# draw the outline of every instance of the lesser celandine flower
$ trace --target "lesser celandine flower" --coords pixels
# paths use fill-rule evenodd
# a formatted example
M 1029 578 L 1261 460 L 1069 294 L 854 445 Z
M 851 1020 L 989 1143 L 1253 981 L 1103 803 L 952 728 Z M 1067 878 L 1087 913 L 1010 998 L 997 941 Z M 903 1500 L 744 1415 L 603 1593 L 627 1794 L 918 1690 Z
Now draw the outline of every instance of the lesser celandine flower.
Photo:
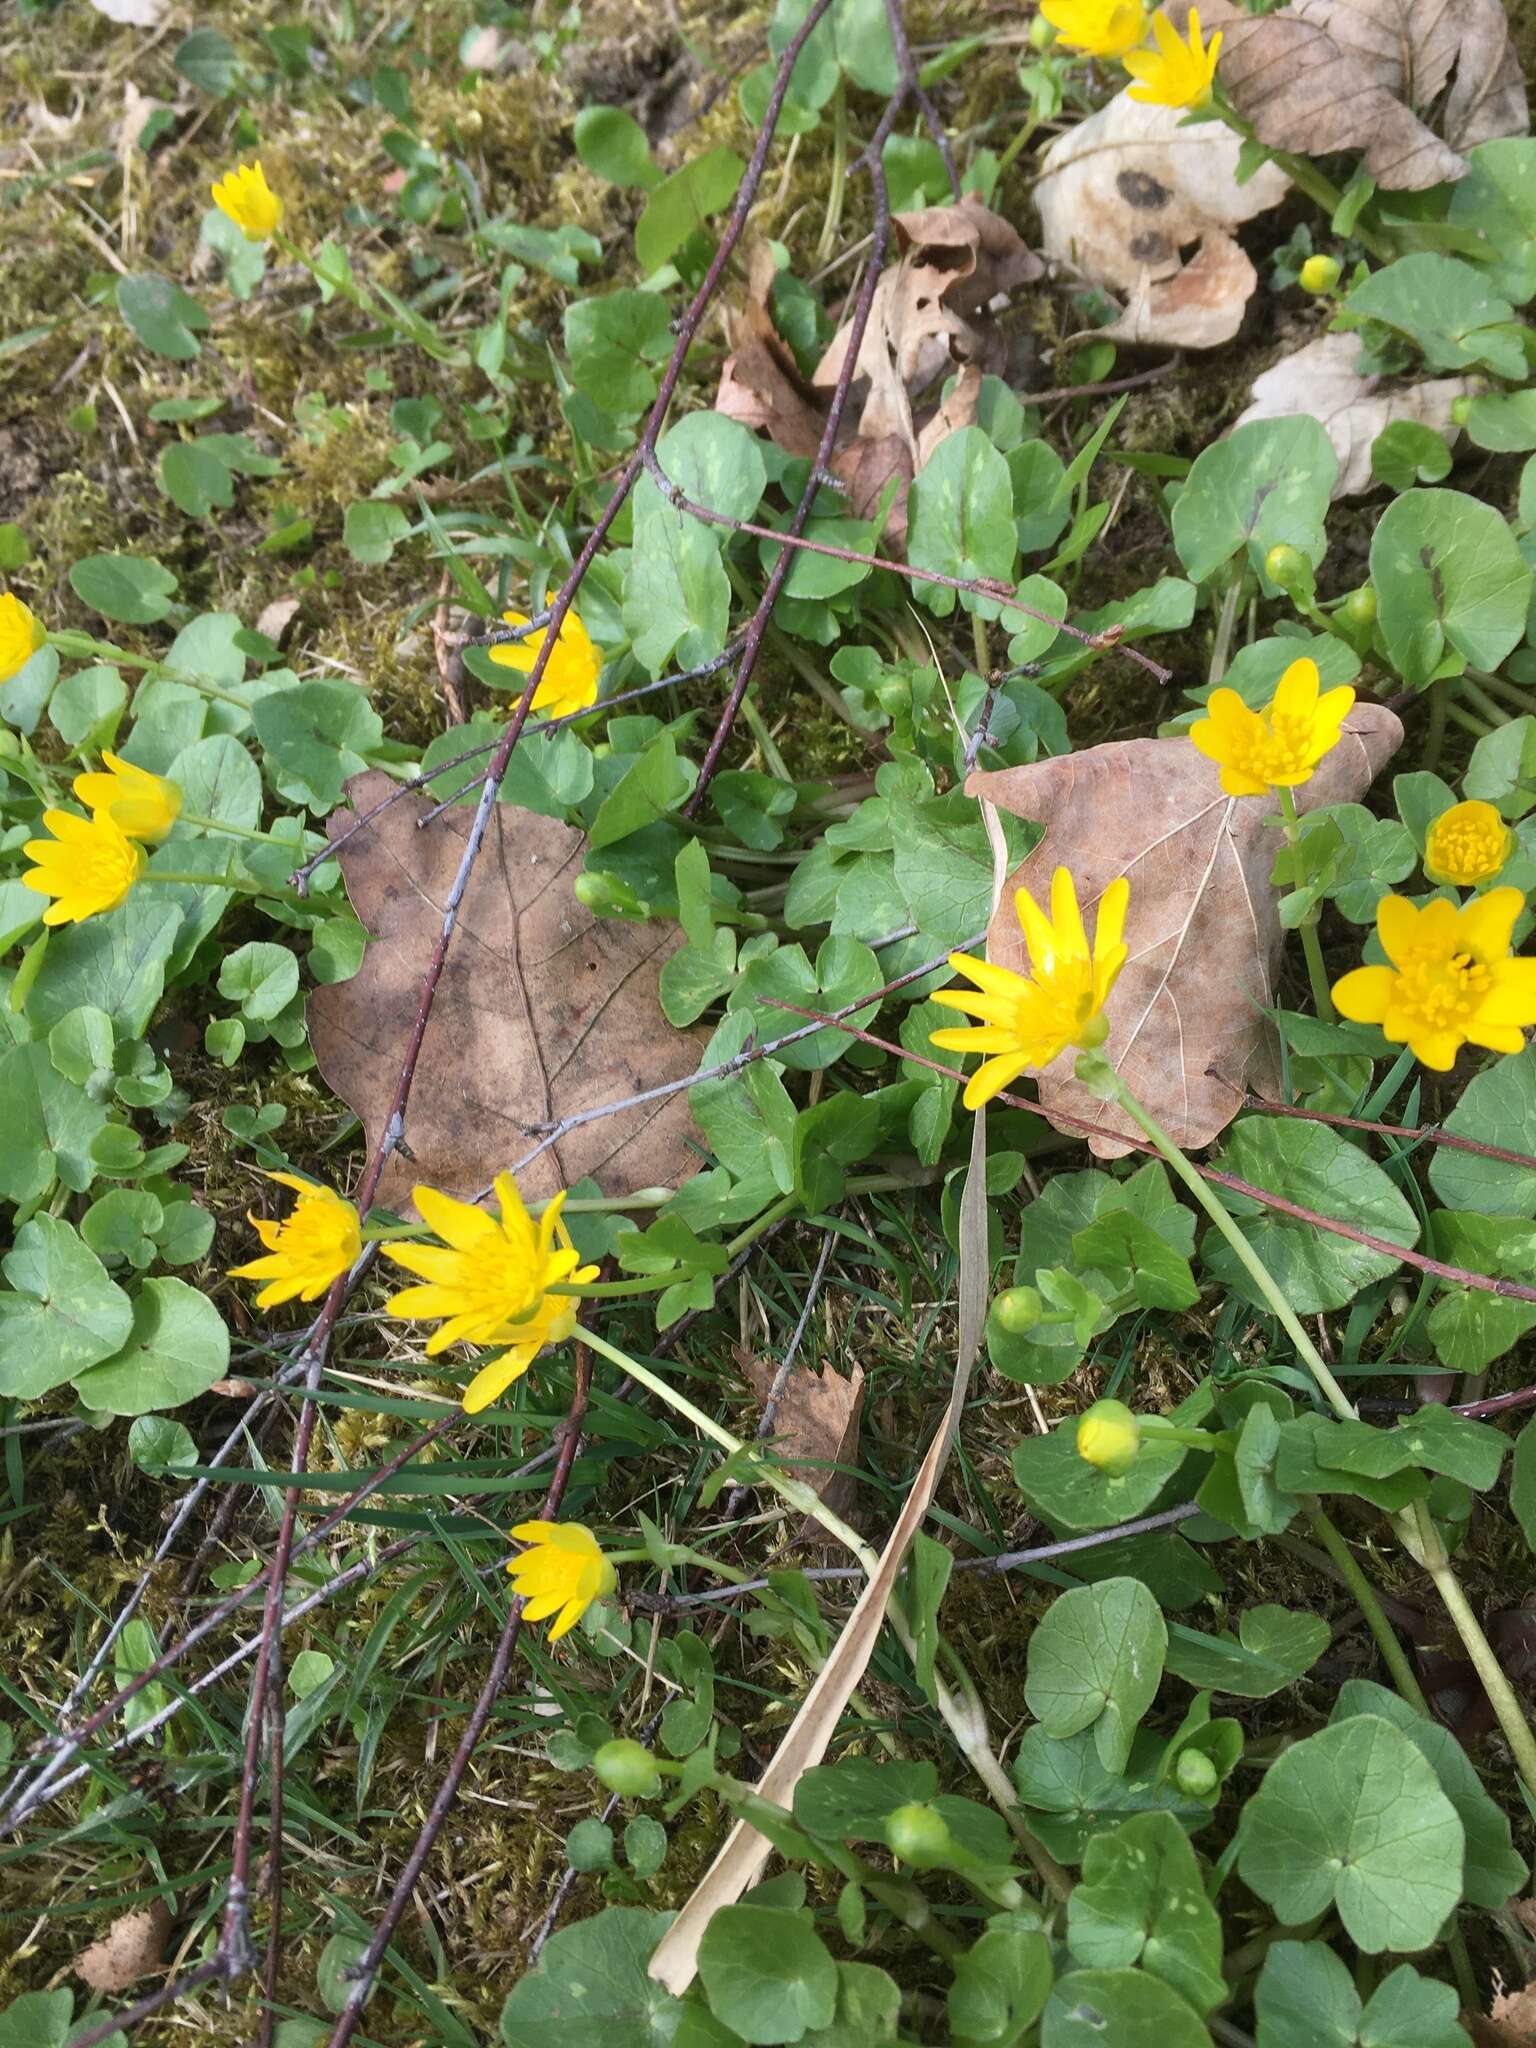
M 1467 800 L 1450 807 L 1434 821 L 1427 835 L 1423 865 L 1426 876 L 1433 882 L 1467 889 L 1492 880 L 1503 870 L 1515 848 L 1515 836 L 1493 805 L 1480 800 Z
M 529 708 L 555 718 L 588 709 L 597 699 L 601 659 L 578 615 L 571 609 L 562 621 L 559 634 Z M 547 636 L 547 628 L 540 627 L 515 642 L 497 642 L 488 650 L 493 663 L 529 674 Z M 504 622 L 511 627 L 526 627 L 529 619 L 523 614 L 509 611 L 503 614 Z
M 239 167 L 211 186 L 211 195 L 218 209 L 237 226 L 248 240 L 259 242 L 269 239 L 281 223 L 284 211 L 283 201 L 270 187 L 259 160 L 251 164 Z
M 1108 1031 L 1101 1011 L 1128 954 L 1122 935 L 1130 888 L 1123 876 L 1110 884 L 1100 900 L 1094 943 L 1090 951 L 1071 873 L 1059 866 L 1053 874 L 1049 920 L 1025 887 L 1016 892 L 1016 909 L 1033 970 L 1027 977 L 1005 967 L 958 953 L 950 955 L 950 965 L 976 982 L 979 992 L 940 989 L 932 1000 L 980 1019 L 978 1025 L 942 1029 L 931 1034 L 932 1043 L 944 1049 L 987 1055 L 964 1089 L 964 1104 L 973 1110 L 991 1099 L 1027 1069 L 1046 1067 L 1071 1044 L 1086 1049 L 1101 1044 Z
M 424 1347 L 433 1356 L 455 1342 L 511 1346 L 481 1369 L 465 1392 L 464 1409 L 472 1414 L 491 1404 L 526 1369 L 540 1350 L 569 1336 L 576 1322 L 576 1297 L 547 1293 L 553 1285 L 596 1279 L 596 1266 L 582 1266 L 560 1214 L 564 1194 L 554 1196 L 535 1225 L 510 1174 L 502 1173 L 495 1180 L 500 1217 L 423 1185 L 413 1189 L 413 1200 L 425 1223 L 444 1242 L 439 1245 L 388 1245 L 384 1256 L 425 1282 L 395 1295 L 387 1305 L 390 1315 L 442 1319 Z
M 1119 1476 L 1129 1469 L 1139 1450 L 1141 1431 L 1138 1419 L 1125 1403 L 1107 1397 L 1096 1402 L 1079 1418 L 1076 1434 L 1076 1450 L 1082 1459 L 1111 1476 Z
M 1342 685 L 1320 694 L 1320 674 L 1314 661 L 1302 658 L 1290 664 L 1281 677 L 1273 699 L 1260 711 L 1251 710 L 1236 690 L 1218 687 L 1209 697 L 1205 717 L 1191 726 L 1190 739 L 1201 753 L 1221 766 L 1221 789 L 1230 797 L 1261 796 L 1276 788 L 1295 787 L 1308 781 L 1323 758 L 1340 741 L 1342 722 L 1355 703 L 1355 691 Z
M 256 1306 L 264 1309 L 298 1299 L 307 1302 L 317 1298 L 355 1263 L 361 1252 L 360 1222 L 355 1206 L 329 1188 L 286 1173 L 272 1172 L 265 1177 L 295 1192 L 298 1198 L 290 1214 L 280 1221 L 247 1216 L 265 1249 L 265 1255 L 230 1271 L 230 1276 L 266 1281 L 255 1298 Z
M 535 1520 L 516 1525 L 510 1533 L 527 1547 L 507 1565 L 515 1593 L 524 1600 L 523 1614 L 531 1623 L 557 1616 L 549 1632 L 549 1642 L 558 1641 L 577 1623 L 593 1602 L 610 1594 L 618 1583 L 615 1568 L 602 1552 L 593 1534 L 581 1524 Z
M 112 909 L 124 901 L 144 870 L 145 856 L 142 847 L 130 840 L 109 816 L 98 815 L 85 819 L 65 811 L 47 810 L 42 821 L 52 838 L 28 840 L 23 850 L 36 865 L 23 873 L 22 882 L 30 889 L 54 899 L 42 916 L 47 927 L 79 922 Z
M 73 780 L 73 791 L 78 800 L 94 815 L 107 815 L 128 838 L 156 844 L 167 836 L 181 811 L 182 793 L 178 785 L 103 750 L 105 772 L 84 773 Z
M 1142 0 L 1041 0 L 1040 12 L 1056 31 L 1059 39 L 1066 46 L 1096 57 L 1119 58 L 1141 41 L 1145 32 L 1147 17 Z
M 1505 1054 L 1522 1050 L 1524 1028 L 1536 1025 L 1536 961 L 1511 956 L 1512 930 L 1526 903 L 1521 890 L 1503 886 L 1459 908 L 1442 897 L 1420 908 L 1398 895 L 1387 895 L 1377 906 L 1377 931 L 1390 965 L 1365 965 L 1345 975 L 1331 991 L 1339 1013 L 1350 1021 L 1379 1024 L 1390 1042 L 1408 1046 L 1419 1061 L 1437 1071 L 1449 1070 L 1464 1043 Z
M 1320 296 L 1331 292 L 1338 283 L 1341 273 L 1341 265 L 1337 258 L 1325 253 L 1317 253 L 1306 259 L 1298 274 L 1298 281 L 1303 290 L 1314 296 Z
M 1219 31 L 1206 45 L 1202 40 L 1198 9 L 1190 8 L 1187 40 L 1181 38 L 1161 7 L 1151 17 L 1156 50 L 1133 49 L 1122 57 L 1123 68 L 1138 82 L 1128 90 L 1131 100 L 1178 109 L 1196 109 L 1210 102 L 1222 37 Z
M 0 683 L 6 682 L 23 668 L 43 645 L 46 636 L 44 627 L 27 606 L 12 593 L 0 594 Z

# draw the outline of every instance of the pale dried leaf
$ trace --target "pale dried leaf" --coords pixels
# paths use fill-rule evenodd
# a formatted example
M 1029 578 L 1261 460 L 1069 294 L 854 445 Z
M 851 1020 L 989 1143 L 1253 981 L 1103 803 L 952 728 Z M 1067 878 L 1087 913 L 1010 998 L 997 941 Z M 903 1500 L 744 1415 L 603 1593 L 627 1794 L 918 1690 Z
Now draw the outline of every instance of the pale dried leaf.
M 1489 2016 L 1468 2016 L 1474 2039 L 1479 2048 L 1536 2048 L 1536 1987 L 1529 1986 L 1512 1994 L 1496 1992 Z
M 1303 414 L 1313 416 L 1323 426 L 1338 457 L 1339 470 L 1331 492 L 1334 499 L 1366 492 L 1376 487 L 1371 466 L 1371 445 L 1386 426 L 1397 420 L 1416 421 L 1441 434 L 1452 446 L 1461 435 L 1451 416 L 1454 402 L 1477 388 L 1469 378 L 1443 378 L 1396 386 L 1391 379 L 1358 374 L 1359 339 L 1349 334 L 1326 334 L 1278 362 L 1254 380 L 1250 404 L 1233 424 L 1239 426 L 1260 420 Z
M 865 1374 L 856 1362 L 846 1377 L 829 1367 L 819 1374 L 802 1364 L 793 1366 L 783 1386 L 769 1434 L 775 1459 L 785 1470 L 811 1488 L 830 1510 L 844 1517 L 856 1486 L 850 1470 L 857 1460 Z M 760 1407 L 767 1407 L 779 1362 L 738 1349 L 736 1354 L 742 1373 Z M 830 1540 L 818 1523 L 805 1517 L 795 1540 L 802 1543 Z
M 1258 278 L 1253 265 L 1234 237 L 1212 228 L 1193 257 L 1171 278 L 1156 281 L 1146 271 L 1131 293 L 1124 312 L 1115 322 L 1092 330 L 1095 337 L 1194 349 L 1217 347 L 1236 335 Z
M 967 791 L 1045 827 L 1043 839 L 1013 875 L 988 933 L 990 959 L 1026 973 L 1028 962 L 1013 903 L 1019 885 L 1046 901 L 1053 868 L 1064 864 L 1073 871 L 1086 916 L 1115 877 L 1128 876 L 1132 891 L 1125 932 L 1130 954 L 1109 1004 L 1108 1056 L 1134 1093 L 1183 1148 L 1207 1145 L 1238 1114 L 1246 1088 L 1272 1096 L 1280 1085 L 1271 1033 L 1259 1010 L 1273 1004 L 1282 937 L 1271 874 L 1281 835 L 1262 823 L 1275 807 L 1264 799 L 1228 799 L 1220 790 L 1218 769 L 1184 737 L 1112 743 L 1030 765 L 970 776 Z M 1358 703 L 1345 723 L 1343 739 L 1296 794 L 1300 810 L 1358 799 L 1402 742 L 1401 722 L 1385 707 Z M 1131 1136 L 1136 1126 L 1075 1082 L 1070 1052 L 1037 1077 L 1042 1113 L 1051 1120 L 1057 1111 Z M 1090 1148 L 1103 1158 L 1131 1149 L 1118 1138 L 1094 1138 Z
M 172 1923 L 172 1915 L 162 1899 L 156 1898 L 148 1906 L 125 1913 L 113 1921 L 106 1934 L 77 1956 L 74 1971 L 92 1990 L 109 1995 L 123 1992 L 142 1977 L 163 1967 L 162 1956 Z
M 1536 1898 L 1527 1897 L 1513 1902 L 1511 1909 L 1527 1933 L 1536 1935 Z
M 821 1761 L 852 1695 L 867 1668 L 910 1544 L 925 1514 L 943 1468 L 968 1383 L 968 1366 L 957 1369 L 949 1406 L 873 1573 L 755 1789 L 763 1797 L 790 1808 L 798 1778 Z M 699 1944 L 714 1912 L 737 1901 L 758 1876 L 770 1850 L 769 1842 L 746 1823 L 738 1821 L 651 1957 L 647 1975 L 681 1996 L 696 1975 Z
M 1319 155 L 1362 149 L 1367 172 L 1385 189 L 1418 190 L 1461 177 L 1467 168 L 1463 152 L 1493 137 L 1525 133 L 1529 117 L 1521 71 L 1500 0 L 1305 0 L 1263 16 L 1250 16 L 1227 0 L 1215 0 L 1201 11 L 1206 28 L 1224 30 L 1220 80 L 1236 106 L 1268 146 Z
M 557 820 L 498 803 L 466 891 L 426 1034 L 406 1118 L 405 1147 L 386 1168 L 379 1199 L 399 1209 L 415 1180 L 467 1198 L 533 1147 L 532 1127 L 687 1076 L 697 1067 L 704 1033 L 677 1031 L 665 1021 L 656 992 L 660 968 L 682 938 L 675 928 L 595 918 L 571 893 L 583 857 L 584 837 Z M 314 990 L 307 1009 L 313 1047 L 325 1082 L 362 1118 L 370 1147 L 379 1144 L 473 812 L 456 806 L 419 828 L 431 799 L 424 795 L 399 800 L 337 852 L 349 898 L 372 937 L 355 978 Z M 590 1174 L 610 1196 L 681 1182 L 700 1162 L 687 1143 L 695 1132 L 684 1091 L 582 1126 L 540 1156 L 520 1179 L 527 1196 L 547 1196 Z M 369 771 L 346 785 L 351 804 L 364 811 L 394 786 L 384 774 Z M 334 837 L 351 821 L 343 808 L 328 821 Z
M 169 0 L 91 0 L 91 5 L 97 13 L 116 24 L 144 28 L 154 28 L 159 26 L 168 9 Z
M 293 597 L 279 597 L 269 602 L 259 614 L 256 623 L 256 631 L 277 645 L 280 645 L 291 624 L 300 611 L 302 601 Z
M 1107 333 L 1175 346 L 1211 347 L 1232 337 L 1257 281 L 1252 267 L 1229 230 L 1277 204 L 1289 186 L 1279 169 L 1267 164 L 1242 185 L 1236 180 L 1240 141 L 1219 122 L 1187 127 L 1179 110 L 1139 102 L 1123 92 L 1057 138 L 1045 154 L 1036 193 L 1046 254 L 1076 269 L 1085 278 L 1132 295 L 1125 316 Z M 1193 243 L 1201 245 L 1187 266 L 1180 253 Z

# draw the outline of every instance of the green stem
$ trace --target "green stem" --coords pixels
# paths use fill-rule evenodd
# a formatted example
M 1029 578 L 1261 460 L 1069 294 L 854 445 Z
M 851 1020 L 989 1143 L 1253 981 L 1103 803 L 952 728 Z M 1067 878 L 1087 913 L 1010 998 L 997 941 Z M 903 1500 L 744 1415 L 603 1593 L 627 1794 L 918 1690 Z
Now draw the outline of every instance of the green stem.
M 245 827 L 182 810 L 178 821 L 207 832 L 221 834 L 243 840 L 281 845 L 296 853 L 303 853 L 291 840 L 257 828 Z
M 1459 680 L 1461 696 L 1470 701 L 1474 708 L 1492 721 L 1496 727 L 1509 723 L 1512 713 L 1497 702 L 1485 687 L 1470 675 L 1464 673 Z
M 1314 201 L 1325 214 L 1330 224 L 1343 202 L 1343 193 L 1307 157 L 1260 144 L 1268 158 L 1284 171 L 1296 187 Z M 1357 220 L 1349 232 L 1380 262 L 1391 262 L 1397 252 L 1389 242 Z M 1218 93 L 1213 103 L 1216 111 L 1229 128 L 1246 141 L 1260 143 L 1252 125 L 1227 104 Z
M 1306 914 L 1298 928 L 1302 944 L 1314 1005 L 1321 1021 L 1336 1022 L 1336 1014 L 1331 995 L 1317 927 L 1319 911 L 1314 905 Z M 1292 857 L 1292 877 L 1294 886 L 1299 890 L 1306 886 L 1305 858 L 1301 840 L 1301 827 L 1293 790 L 1284 786 L 1279 790 L 1286 838 Z
M 1102 1054 L 1087 1055 L 1079 1063 L 1080 1068 L 1094 1060 L 1112 1085 L 1112 1098 L 1149 1138 L 1228 1243 L 1291 1340 L 1337 1415 L 1342 1419 L 1356 1420 L 1354 1409 L 1266 1265 L 1261 1260 L 1219 1196 L 1103 1058 Z
M 196 690 L 214 701 L 225 702 L 248 714 L 251 706 L 245 699 L 155 657 L 137 655 L 108 642 L 97 640 L 86 634 L 70 631 L 61 631 L 47 635 L 47 644 L 60 653 L 76 659 L 94 657 L 118 666 L 159 674 Z
M 1330 1518 L 1319 1507 L 1309 1510 L 1309 1520 L 1314 1531 L 1359 1606 L 1396 1687 L 1403 1699 L 1428 1718 L 1433 1718 L 1431 1708 L 1369 1580 L 1354 1553 Z
M 1421 1500 L 1391 1519 L 1409 1552 L 1428 1572 L 1472 1662 L 1492 1706 L 1528 1791 L 1536 1797 L 1536 1737 L 1493 1649 L 1454 1572 L 1437 1529 Z
M 848 124 L 845 87 L 840 75 L 832 100 L 833 157 L 829 180 L 826 213 L 813 260 L 817 268 L 828 262 L 842 216 L 848 152 Z
M 216 887 L 254 896 L 282 896 L 285 892 L 264 885 L 219 874 L 148 869 L 140 878 L 139 886 L 149 883 Z

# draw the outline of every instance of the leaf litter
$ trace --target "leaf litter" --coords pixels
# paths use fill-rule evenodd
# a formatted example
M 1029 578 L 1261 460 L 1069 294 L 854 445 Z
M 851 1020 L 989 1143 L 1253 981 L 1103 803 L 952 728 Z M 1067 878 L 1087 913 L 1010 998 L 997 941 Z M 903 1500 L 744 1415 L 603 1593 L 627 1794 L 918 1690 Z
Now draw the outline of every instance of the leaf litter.
M 399 1209 L 415 1180 L 470 1199 L 533 1147 L 540 1125 L 688 1076 L 697 1068 L 703 1033 L 674 1030 L 664 1019 L 657 990 L 661 967 L 683 939 L 675 927 L 596 919 L 571 893 L 586 843 L 583 835 L 554 819 L 498 803 L 468 885 L 423 1044 L 403 1144 L 385 1171 L 378 1198 Z M 472 813 L 453 807 L 422 825 L 431 798 L 396 802 L 336 851 L 350 901 L 372 937 L 355 978 L 316 989 L 308 1007 L 313 1049 L 325 1082 L 361 1117 L 371 1147 L 384 1133 L 420 998 L 421 982 L 440 935 L 446 898 L 463 856 Z M 684 1090 L 577 1128 L 539 1155 L 519 1178 L 526 1195 L 543 1198 L 592 1175 L 610 1196 L 679 1183 L 702 1163 Z M 353 811 L 337 810 L 328 821 L 333 839 L 395 785 L 374 770 L 346 784 Z
M 1130 1088 L 1182 1148 L 1197 1149 L 1213 1140 L 1241 1110 L 1246 1089 L 1272 1096 L 1281 1085 L 1273 1032 L 1263 1013 L 1273 1002 L 1283 937 L 1271 875 L 1282 839 L 1265 805 L 1222 794 L 1218 769 L 1183 738 L 1111 742 L 1079 753 L 970 776 L 966 791 L 1045 828 L 1042 839 L 1010 877 L 988 932 L 988 958 L 1006 968 L 1029 972 L 1013 900 L 1019 886 L 1045 901 L 1053 868 L 1065 862 L 1074 870 L 1085 919 L 1110 882 L 1124 874 L 1132 885 L 1125 936 L 1131 952 L 1116 985 L 1105 1052 Z M 1401 744 L 1403 729 L 1393 711 L 1358 703 L 1344 724 L 1344 738 L 1296 794 L 1300 811 L 1357 800 Z M 1121 1157 L 1140 1133 L 1128 1116 L 1083 1089 L 1065 1059 L 1037 1075 L 1041 1113 L 1052 1122 L 1060 1114 L 1124 1136 L 1096 1136 L 1089 1143 L 1097 1157 Z

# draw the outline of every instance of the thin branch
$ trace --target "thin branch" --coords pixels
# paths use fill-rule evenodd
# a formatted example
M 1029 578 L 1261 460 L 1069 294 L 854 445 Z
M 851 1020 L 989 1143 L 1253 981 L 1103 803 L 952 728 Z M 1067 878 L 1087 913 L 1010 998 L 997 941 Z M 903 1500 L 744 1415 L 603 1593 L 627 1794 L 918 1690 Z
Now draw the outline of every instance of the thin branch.
M 1264 1097 L 1250 1093 L 1245 1096 L 1245 1106 L 1279 1116 L 1319 1123 L 1448 1147 L 1536 1172 L 1536 1157 L 1467 1138 L 1436 1125 L 1409 1127 L 1274 1102 Z

